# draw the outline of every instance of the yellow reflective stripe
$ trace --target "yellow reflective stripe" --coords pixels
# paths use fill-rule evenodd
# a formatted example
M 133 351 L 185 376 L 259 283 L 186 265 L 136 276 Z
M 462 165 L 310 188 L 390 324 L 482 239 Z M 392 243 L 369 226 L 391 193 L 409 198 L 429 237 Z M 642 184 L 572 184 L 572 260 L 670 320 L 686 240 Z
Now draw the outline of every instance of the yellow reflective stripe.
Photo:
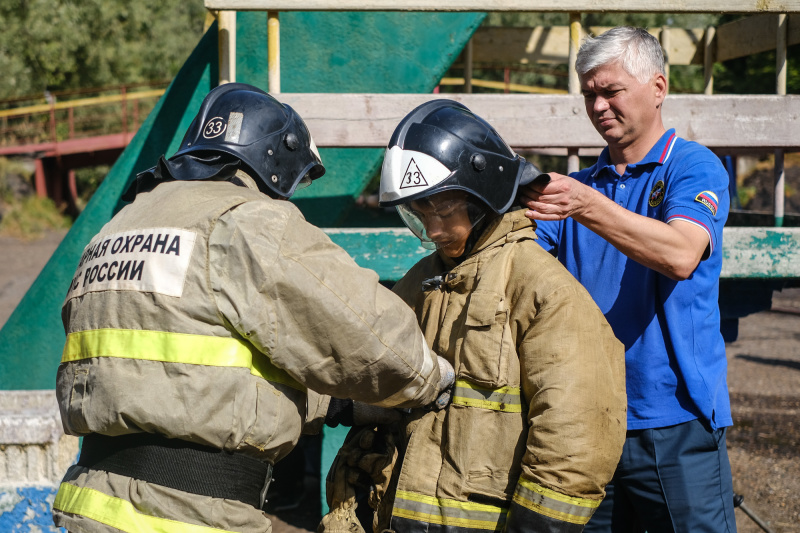
M 67 483 L 61 483 L 60 487 L 53 504 L 53 508 L 68 513 L 79 515 L 99 522 L 128 533 L 233 533 L 226 530 L 185 523 L 173 520 L 146 515 L 138 511 L 131 502 L 107 495 L 94 489 L 76 487 Z
M 513 501 L 537 513 L 566 522 L 585 525 L 601 502 L 601 500 L 596 500 L 573 497 L 558 493 L 525 479 L 520 478 L 514 494 Z
M 97 329 L 70 333 L 67 337 L 62 356 L 62 363 L 72 362 L 95 357 L 109 357 L 210 366 L 247 368 L 252 375 L 303 391 L 306 389 L 284 371 L 274 366 L 267 356 L 257 351 L 250 345 L 238 339 L 161 331 L 116 329 Z
M 523 410 L 520 388 L 507 386 L 494 389 L 483 388 L 465 380 L 458 379 L 455 384 L 453 395 L 451 402 L 457 405 L 487 409 L 496 411 L 518 413 Z
M 398 490 L 396 494 L 393 511 L 394 516 L 435 524 L 495 531 L 503 528 L 497 524 L 505 524 L 507 509 L 491 505 L 433 497 L 407 491 Z

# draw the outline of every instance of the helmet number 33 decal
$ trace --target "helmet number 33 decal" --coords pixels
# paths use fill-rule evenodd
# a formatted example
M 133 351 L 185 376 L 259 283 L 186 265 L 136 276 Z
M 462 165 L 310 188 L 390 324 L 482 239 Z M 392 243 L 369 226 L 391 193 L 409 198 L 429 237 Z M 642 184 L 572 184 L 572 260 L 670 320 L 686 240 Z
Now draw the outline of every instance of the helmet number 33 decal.
M 224 133 L 227 127 L 226 121 L 221 117 L 214 117 L 207 122 L 203 130 L 203 137 L 209 139 L 217 137 Z
M 412 157 L 406 170 L 400 187 L 401 189 L 424 186 L 429 186 L 423 175 L 419 167 Z

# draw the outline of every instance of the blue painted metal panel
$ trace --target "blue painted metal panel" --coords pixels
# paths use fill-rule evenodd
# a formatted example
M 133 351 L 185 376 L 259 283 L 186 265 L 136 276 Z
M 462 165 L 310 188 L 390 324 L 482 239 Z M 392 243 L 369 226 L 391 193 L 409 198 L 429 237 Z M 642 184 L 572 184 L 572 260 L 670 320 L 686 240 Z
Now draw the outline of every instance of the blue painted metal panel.
M 58 487 L 48 487 L 23 487 L 14 489 L 0 490 L 0 531 L 7 533 L 65 532 L 66 530 L 54 526 L 51 513 L 52 504 Z

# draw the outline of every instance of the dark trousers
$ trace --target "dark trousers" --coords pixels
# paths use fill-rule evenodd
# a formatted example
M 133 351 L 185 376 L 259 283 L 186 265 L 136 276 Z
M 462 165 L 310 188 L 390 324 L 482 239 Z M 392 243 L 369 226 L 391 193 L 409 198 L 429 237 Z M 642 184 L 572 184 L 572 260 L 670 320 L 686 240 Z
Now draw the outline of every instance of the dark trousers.
M 733 506 L 733 491 L 730 465 L 726 448 L 725 427 L 712 431 L 697 420 L 663 428 L 628 431 L 621 459 L 611 483 L 606 487 L 607 495 L 585 528 L 585 532 L 641 533 L 682 532 L 736 532 L 736 527 Z

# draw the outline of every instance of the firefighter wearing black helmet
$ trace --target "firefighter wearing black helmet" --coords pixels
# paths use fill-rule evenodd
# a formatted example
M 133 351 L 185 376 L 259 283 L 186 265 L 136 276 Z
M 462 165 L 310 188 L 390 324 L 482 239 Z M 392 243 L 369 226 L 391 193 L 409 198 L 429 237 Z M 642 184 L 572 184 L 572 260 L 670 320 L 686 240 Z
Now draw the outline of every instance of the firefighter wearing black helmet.
M 386 150 L 379 195 L 382 206 L 396 206 L 406 224 L 434 253 L 419 261 L 393 288 L 414 310 L 430 347 L 452 363 L 457 374 L 450 405 L 442 411 L 412 410 L 400 432 L 400 455 L 377 511 L 377 532 L 386 529 L 399 533 L 488 531 L 531 532 L 581 531 L 602 498 L 621 453 L 626 428 L 623 348 L 587 292 L 559 263 L 535 242 L 535 224 L 514 207 L 518 186 L 536 178 L 540 171 L 513 151 L 487 122 L 452 100 L 433 100 L 413 110 L 398 126 Z
M 379 285 L 376 274 L 358 267 L 344 250 L 334 245 L 321 230 L 307 223 L 294 205 L 285 201 L 296 189 L 323 175 L 324 169 L 309 131 L 295 111 L 255 87 L 231 83 L 210 91 L 175 156 L 138 175 L 128 194 L 132 200 L 87 244 L 61 311 L 67 338 L 57 377 L 57 396 L 66 433 L 83 436 L 80 460 L 67 471 L 53 505 L 54 522 L 72 532 L 215 531 L 268 532 L 272 526 L 261 509 L 274 463 L 289 453 L 302 433 L 320 429 L 331 395 L 389 407 L 423 405 L 433 400 L 445 385 L 439 377 L 448 366 L 429 350 L 411 312 L 401 300 Z

